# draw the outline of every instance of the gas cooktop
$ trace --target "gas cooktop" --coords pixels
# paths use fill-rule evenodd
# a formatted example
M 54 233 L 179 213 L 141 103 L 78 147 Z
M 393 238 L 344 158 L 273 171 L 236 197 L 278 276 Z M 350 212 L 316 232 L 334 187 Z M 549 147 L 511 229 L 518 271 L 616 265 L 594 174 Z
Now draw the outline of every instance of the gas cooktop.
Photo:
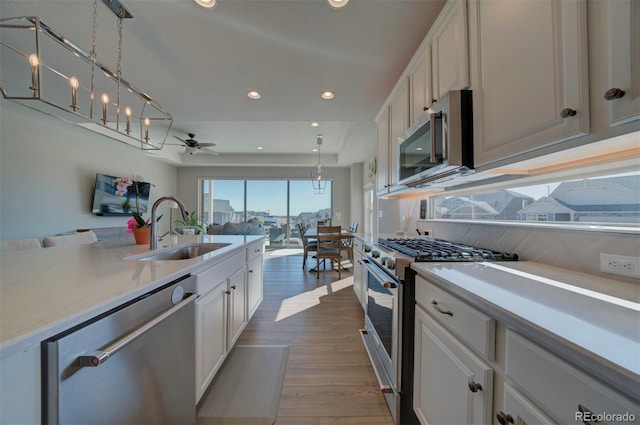
M 400 252 L 413 258 L 415 262 L 449 261 L 453 262 L 494 261 L 517 261 L 518 257 L 517 254 L 480 248 L 433 238 L 378 238 L 378 246 Z

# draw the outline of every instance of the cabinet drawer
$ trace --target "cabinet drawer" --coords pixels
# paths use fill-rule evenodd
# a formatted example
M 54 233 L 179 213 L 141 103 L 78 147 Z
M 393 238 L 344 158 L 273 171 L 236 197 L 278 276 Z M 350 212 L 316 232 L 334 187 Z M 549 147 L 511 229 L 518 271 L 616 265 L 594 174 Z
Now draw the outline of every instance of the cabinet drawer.
M 417 275 L 416 280 L 416 301 L 438 321 L 477 352 L 489 360 L 493 360 L 495 351 L 495 320 L 466 303 Z
M 246 249 L 246 261 L 249 262 L 253 259 L 261 255 L 262 255 L 264 248 L 264 244 L 261 242 L 250 245 Z
M 196 275 L 196 290 L 201 296 L 205 295 L 221 283 L 223 283 L 230 276 L 245 265 L 245 254 L 242 250 L 228 259 Z
M 601 422 L 609 424 L 625 422 L 623 417 L 616 418 L 615 415 L 635 415 L 636 420 L 640 415 L 640 409 L 631 402 L 562 360 L 510 330 L 508 330 L 506 341 L 506 376 L 524 393 L 545 412 L 559 423 L 590 423 L 587 417 L 588 413 L 579 413 L 587 410 L 596 415 L 601 414 L 614 415 L 602 418 Z M 592 417 L 595 424 L 597 419 Z

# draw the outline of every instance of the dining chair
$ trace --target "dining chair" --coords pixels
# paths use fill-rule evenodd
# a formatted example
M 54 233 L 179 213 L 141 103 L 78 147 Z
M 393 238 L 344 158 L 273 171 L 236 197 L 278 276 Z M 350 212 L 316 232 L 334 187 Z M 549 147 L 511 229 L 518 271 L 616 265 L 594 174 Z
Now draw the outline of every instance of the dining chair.
M 331 269 L 333 269 L 334 261 L 336 264 L 339 279 L 341 279 L 341 252 L 340 248 L 341 244 L 341 226 L 318 226 L 317 247 L 316 259 L 317 257 L 316 276 L 319 280 L 320 270 L 320 261 L 330 260 Z M 326 264 L 324 268 L 326 271 Z
M 347 257 L 350 263 L 353 265 L 354 256 L 353 255 L 353 237 L 346 238 L 342 238 L 341 241 L 341 248 L 340 246 L 341 251 L 345 251 L 347 253 Z M 349 234 L 353 234 L 357 231 L 358 223 L 356 222 L 351 222 L 349 228 Z
M 305 268 L 306 264 L 306 260 L 309 252 L 317 252 L 318 247 L 317 244 L 317 240 L 309 238 L 305 236 L 306 229 L 303 223 L 298 223 L 298 230 L 302 241 L 303 249 L 303 263 L 302 267 Z

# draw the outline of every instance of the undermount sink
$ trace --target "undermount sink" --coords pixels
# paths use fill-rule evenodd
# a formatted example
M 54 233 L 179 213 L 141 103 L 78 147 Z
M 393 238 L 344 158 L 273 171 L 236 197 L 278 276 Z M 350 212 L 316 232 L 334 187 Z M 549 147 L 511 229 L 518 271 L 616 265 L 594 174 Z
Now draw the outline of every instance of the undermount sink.
M 140 261 L 156 261 L 179 260 L 192 259 L 225 247 L 231 245 L 230 243 L 196 243 L 174 248 L 169 248 L 142 255 L 129 257 L 125 258 Z

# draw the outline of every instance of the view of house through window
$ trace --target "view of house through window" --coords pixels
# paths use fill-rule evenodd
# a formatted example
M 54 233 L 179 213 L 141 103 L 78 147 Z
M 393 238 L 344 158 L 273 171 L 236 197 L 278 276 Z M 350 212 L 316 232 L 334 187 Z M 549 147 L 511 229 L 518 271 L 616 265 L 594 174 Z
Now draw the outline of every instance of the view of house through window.
M 262 227 L 267 238 L 266 244 L 271 247 L 302 246 L 297 224 L 302 223 L 307 227 L 316 225 L 319 220 L 330 221 L 332 214 L 332 181 L 328 185 L 324 194 L 315 194 L 310 180 L 215 180 L 202 180 L 201 189 L 202 210 L 201 215 L 205 225 L 213 224 L 238 223 L 252 219 L 257 220 Z
M 596 177 L 498 190 L 490 192 L 450 196 L 439 196 L 434 198 L 433 207 L 433 217 L 441 219 L 482 220 L 498 220 L 560 222 L 571 222 L 625 224 L 640 224 L 640 172 L 627 173 Z

